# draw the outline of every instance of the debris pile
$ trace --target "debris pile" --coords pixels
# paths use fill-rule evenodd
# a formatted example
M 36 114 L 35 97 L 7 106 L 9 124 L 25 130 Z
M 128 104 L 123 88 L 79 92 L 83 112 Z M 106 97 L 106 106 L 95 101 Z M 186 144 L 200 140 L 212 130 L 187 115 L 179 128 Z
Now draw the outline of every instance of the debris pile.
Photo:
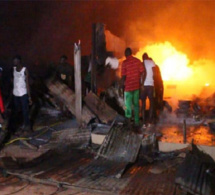
M 141 147 L 142 136 L 134 133 L 127 127 L 123 125 L 115 124 L 113 124 L 98 151 L 95 160 L 86 167 L 82 167 L 80 168 L 82 173 L 84 173 L 86 169 L 87 171 L 88 169 L 87 174 L 92 175 L 92 173 L 95 175 L 110 176 L 114 176 L 118 178 L 120 178 L 129 163 L 134 163 L 139 153 L 140 145 Z
M 58 81 L 54 80 L 50 80 L 47 82 L 47 86 L 50 91 L 50 92 L 54 97 L 56 102 L 57 102 L 66 106 L 67 109 L 74 115 L 75 115 L 75 93 L 66 85 Z M 95 115 L 85 106 L 87 105 L 83 105 L 82 110 L 82 121 L 86 126 L 94 117 L 95 119 Z
M 182 118 L 186 118 L 190 116 L 191 116 L 191 101 L 185 100 L 179 100 L 178 107 L 178 109 L 176 111 L 177 116 Z
M 215 194 L 215 176 L 214 172 L 215 168 L 215 163 L 213 159 L 208 155 L 200 151 L 197 147 L 198 146 L 193 145 L 192 147 L 192 151 L 188 153 L 183 163 L 178 168 L 175 181 L 178 188 L 179 188 L 183 191 L 192 194 L 197 194 L 210 195 Z
M 103 101 L 98 98 L 94 93 L 91 92 L 87 94 L 87 95 L 84 99 L 85 102 L 88 108 L 98 117 L 101 122 L 106 124 L 110 123 L 116 118 L 117 114 L 117 112 L 111 108 Z

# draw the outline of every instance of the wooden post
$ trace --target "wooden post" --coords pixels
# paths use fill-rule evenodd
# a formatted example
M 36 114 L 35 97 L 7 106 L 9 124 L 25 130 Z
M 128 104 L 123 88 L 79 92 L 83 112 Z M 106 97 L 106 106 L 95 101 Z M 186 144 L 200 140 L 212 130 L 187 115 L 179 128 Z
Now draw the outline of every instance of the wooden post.
M 96 61 L 96 24 L 93 24 L 92 27 L 92 47 L 91 62 L 92 65 L 91 70 L 91 88 L 92 92 L 96 94 L 97 92 L 96 87 L 97 89 L 96 84 L 96 66 L 97 68 Z
M 186 120 L 184 118 L 183 123 L 183 143 L 186 143 L 187 141 L 187 139 L 186 136 L 187 138 L 186 133 Z
M 82 121 L 82 91 L 81 74 L 81 51 L 80 40 L 78 44 L 75 43 L 74 46 L 74 65 L 75 87 L 75 106 L 76 118 L 79 125 L 81 125 Z

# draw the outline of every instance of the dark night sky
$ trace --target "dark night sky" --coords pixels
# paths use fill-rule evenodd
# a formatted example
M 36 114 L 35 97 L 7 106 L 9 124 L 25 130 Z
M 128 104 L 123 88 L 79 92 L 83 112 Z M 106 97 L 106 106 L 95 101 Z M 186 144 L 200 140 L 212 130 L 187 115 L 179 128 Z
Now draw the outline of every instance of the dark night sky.
M 7 64 L 11 62 L 11 58 L 16 54 L 21 54 L 27 63 L 39 61 L 49 62 L 54 61 L 56 62 L 61 54 L 65 54 L 72 58 L 73 52 L 73 43 L 81 39 L 82 43 L 82 54 L 89 54 L 91 49 L 91 26 L 93 22 L 101 22 L 106 24 L 107 28 L 114 34 L 123 38 L 128 42 L 133 41 L 140 41 L 146 44 L 156 42 L 169 41 L 179 49 L 187 53 L 191 58 L 204 57 L 213 58 L 214 40 L 215 29 L 214 28 L 215 16 L 214 12 L 215 4 L 213 1 L 156 1 L 150 1 L 67 1 L 61 2 L 57 1 L 51 2 L 37 1 L 27 2 L 0 2 L 0 62 Z
M 81 39 L 82 43 L 82 50 L 83 54 L 89 54 L 91 47 L 91 26 L 93 22 L 101 22 L 106 23 L 109 29 L 120 35 L 123 24 L 119 21 L 117 16 L 118 12 L 117 9 L 111 9 L 113 2 L 101 3 L 103 2 L 69 1 L 71 2 L 1 2 L 0 13 L 0 18 L 1 34 L 0 39 L 2 46 L 0 52 L 1 58 L 7 59 L 18 53 L 28 60 L 33 58 L 33 61 L 42 60 L 57 60 L 62 53 L 66 54 L 69 56 L 73 54 L 73 43 Z M 107 10 L 106 6 L 110 7 Z

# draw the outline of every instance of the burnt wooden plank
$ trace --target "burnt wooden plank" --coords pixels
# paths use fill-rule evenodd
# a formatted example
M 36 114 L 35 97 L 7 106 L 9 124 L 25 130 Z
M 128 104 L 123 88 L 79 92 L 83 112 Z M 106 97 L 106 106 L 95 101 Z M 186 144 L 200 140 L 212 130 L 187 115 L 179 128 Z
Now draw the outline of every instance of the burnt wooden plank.
M 75 113 L 78 124 L 80 125 L 82 120 L 82 90 L 81 73 L 81 47 L 79 42 L 78 44 L 74 44 L 74 59 L 75 79 Z
M 100 98 L 93 93 L 91 92 L 87 94 L 87 95 L 84 99 L 85 102 L 88 108 L 99 118 L 101 122 L 106 123 L 112 122 L 115 118 L 117 116 L 117 112 L 108 106 L 103 100 L 99 99 Z
M 56 98 L 64 105 L 65 105 L 70 112 L 75 115 L 76 115 L 75 106 L 75 94 L 68 86 L 64 84 L 59 81 L 51 81 L 51 80 L 47 82 L 47 86 L 51 94 Z M 95 115 L 84 105 L 83 104 L 82 111 L 82 123 L 87 124 L 88 124 L 91 119 L 95 118 Z

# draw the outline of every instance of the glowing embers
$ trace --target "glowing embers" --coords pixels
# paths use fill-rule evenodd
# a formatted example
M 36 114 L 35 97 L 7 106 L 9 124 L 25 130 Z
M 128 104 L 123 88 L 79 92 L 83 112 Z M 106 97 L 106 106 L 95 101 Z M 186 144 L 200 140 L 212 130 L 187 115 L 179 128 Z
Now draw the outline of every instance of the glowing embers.
M 145 51 L 146 52 L 148 53 L 150 57 L 152 57 L 156 64 L 160 67 L 162 76 L 164 81 L 179 81 L 189 79 L 189 78 L 192 74 L 192 70 L 189 66 L 188 68 L 189 62 L 189 60 L 185 54 L 179 51 L 177 51 L 175 47 L 173 47 L 171 43 L 167 42 L 163 43 L 160 43 L 148 45 L 145 48 L 141 48 L 137 54 L 135 55 L 140 59 L 142 59 L 142 55 Z

